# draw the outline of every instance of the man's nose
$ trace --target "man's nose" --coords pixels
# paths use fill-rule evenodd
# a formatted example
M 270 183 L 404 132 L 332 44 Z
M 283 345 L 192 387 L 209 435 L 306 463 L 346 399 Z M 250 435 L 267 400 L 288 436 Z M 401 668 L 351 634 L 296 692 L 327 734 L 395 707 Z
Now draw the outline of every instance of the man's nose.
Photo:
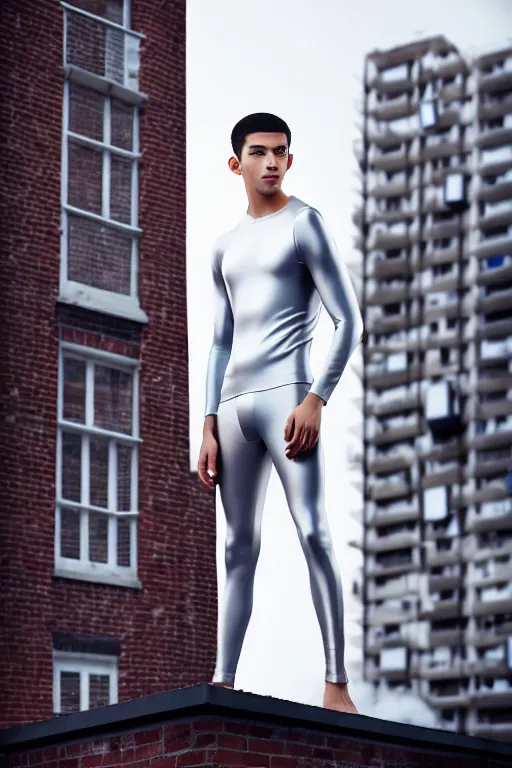
M 274 156 L 275 155 L 270 154 L 267 158 L 266 163 L 268 168 L 273 170 L 277 169 L 277 162 Z

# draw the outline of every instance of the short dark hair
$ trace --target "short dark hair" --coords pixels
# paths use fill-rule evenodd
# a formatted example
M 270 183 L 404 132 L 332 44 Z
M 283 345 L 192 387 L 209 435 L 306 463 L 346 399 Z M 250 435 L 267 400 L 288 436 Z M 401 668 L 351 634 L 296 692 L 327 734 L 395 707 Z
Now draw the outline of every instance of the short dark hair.
M 234 127 L 231 134 L 231 142 L 233 150 L 239 161 L 246 136 L 251 133 L 260 132 L 281 132 L 286 134 L 288 144 L 288 148 L 291 143 L 291 132 L 286 122 L 278 116 L 270 113 L 261 112 L 248 115 L 241 119 Z

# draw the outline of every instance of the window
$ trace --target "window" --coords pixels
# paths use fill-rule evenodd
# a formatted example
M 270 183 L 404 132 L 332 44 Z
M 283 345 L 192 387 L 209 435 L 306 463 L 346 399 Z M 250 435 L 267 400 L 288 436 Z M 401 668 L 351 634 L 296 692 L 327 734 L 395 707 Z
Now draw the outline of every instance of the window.
M 139 587 L 137 576 L 138 464 L 138 361 L 63 342 L 60 355 L 57 448 L 57 482 L 55 548 L 55 575 Z
M 128 29 L 128 3 L 121 0 L 80 0 L 80 10 L 64 4 L 64 33 L 65 79 L 63 101 L 61 265 L 60 300 L 145 322 L 148 318 L 139 306 L 138 273 L 138 242 L 141 232 L 138 219 L 139 106 L 146 97 L 137 91 L 140 34 Z
M 118 657 L 112 656 L 54 651 L 53 698 L 54 715 L 62 715 L 117 703 L 118 699 Z

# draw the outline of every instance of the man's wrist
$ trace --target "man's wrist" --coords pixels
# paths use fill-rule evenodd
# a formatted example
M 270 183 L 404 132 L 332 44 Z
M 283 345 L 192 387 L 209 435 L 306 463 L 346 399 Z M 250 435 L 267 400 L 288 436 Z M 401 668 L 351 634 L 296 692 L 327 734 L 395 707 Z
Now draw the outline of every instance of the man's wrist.
M 312 403 L 318 408 L 322 408 L 325 404 L 325 402 L 322 397 L 318 395 L 315 393 L 309 392 L 305 399 Z
M 211 434 L 215 436 L 216 435 L 217 421 L 217 414 L 210 414 L 205 417 L 203 428 L 203 436 Z

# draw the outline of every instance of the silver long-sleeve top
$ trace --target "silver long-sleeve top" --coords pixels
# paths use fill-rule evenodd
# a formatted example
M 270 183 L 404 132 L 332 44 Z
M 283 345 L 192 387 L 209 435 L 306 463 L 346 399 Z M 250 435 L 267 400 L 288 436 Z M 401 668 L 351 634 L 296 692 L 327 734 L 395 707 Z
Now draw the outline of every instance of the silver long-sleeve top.
M 205 415 L 216 414 L 219 403 L 247 392 L 263 390 L 295 382 L 313 383 L 309 391 L 321 397 L 326 403 L 339 380 L 350 356 L 361 338 L 363 323 L 356 296 L 346 266 L 340 257 L 335 243 L 318 211 L 295 196 L 290 196 L 288 204 L 277 212 L 258 218 L 246 214 L 235 228 L 217 238 L 211 256 L 214 291 L 214 334 L 207 367 Z M 318 322 L 322 302 L 333 321 L 335 330 L 327 358 L 318 376 L 313 380 L 309 360 L 313 332 Z

